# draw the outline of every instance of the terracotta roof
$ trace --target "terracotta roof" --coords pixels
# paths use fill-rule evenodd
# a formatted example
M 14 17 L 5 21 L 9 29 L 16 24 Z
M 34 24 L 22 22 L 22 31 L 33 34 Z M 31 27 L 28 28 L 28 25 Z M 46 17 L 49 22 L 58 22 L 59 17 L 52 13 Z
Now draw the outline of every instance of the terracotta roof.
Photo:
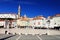
M 26 21 L 28 21 L 30 19 L 26 17 L 21 17 L 17 20 Z
M 60 16 L 60 14 L 56 14 L 55 16 Z
M 41 16 L 36 16 L 38 17 L 30 18 L 25 17 L 21 17 L 17 20 L 25 21 L 32 20 L 41 20 L 45 17 Z
M 24 21 L 28 21 L 28 18 L 23 17 L 21 20 Z
M 56 14 L 55 16 L 49 16 L 50 20 L 51 19 L 54 17 L 60 17 L 60 14 Z
M 44 18 L 43 16 L 38 16 L 34 18 L 32 19 L 34 20 L 40 20 Z

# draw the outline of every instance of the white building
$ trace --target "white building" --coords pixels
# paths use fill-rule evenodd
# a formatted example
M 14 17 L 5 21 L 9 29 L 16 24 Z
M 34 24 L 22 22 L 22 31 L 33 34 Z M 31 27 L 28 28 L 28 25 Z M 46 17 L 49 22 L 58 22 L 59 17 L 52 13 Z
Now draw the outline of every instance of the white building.
M 48 28 L 45 26 L 46 22 L 46 18 L 43 17 L 43 16 L 39 16 L 34 18 L 32 18 L 34 19 L 30 21 L 30 25 L 34 28 L 36 27 L 37 28 Z
M 5 21 L 0 20 L 0 29 L 3 25 L 4 27 Z
M 52 17 L 50 17 L 49 21 L 50 19 L 50 23 L 47 25 L 49 25 L 48 28 L 50 28 L 59 27 L 60 25 L 60 14 L 58 14 Z
M 59 23 L 60 18 L 59 20 L 60 16 L 56 17 L 58 16 L 55 16 L 51 18 L 53 19 L 49 18 L 46 19 L 45 17 L 41 16 L 40 16 L 33 18 L 28 18 L 25 14 L 24 17 L 21 17 L 20 12 L 21 7 L 19 5 L 18 10 L 18 16 L 17 21 L 17 25 L 21 27 L 25 26 L 26 27 L 27 26 L 35 28 L 35 27 L 46 28 L 54 28 L 54 27 L 59 25 L 60 27 L 60 21 Z
M 11 14 L 9 13 L 3 14 L 4 13 L 0 14 L 0 18 L 11 18 L 16 19 L 16 14 Z
M 9 14 L 2 14 L 4 13 L 0 14 L 0 27 L 6 28 L 13 27 L 15 26 L 11 26 L 14 24 L 15 25 L 13 22 L 15 21 L 12 20 L 16 20 L 16 14 L 11 14 L 7 13 Z

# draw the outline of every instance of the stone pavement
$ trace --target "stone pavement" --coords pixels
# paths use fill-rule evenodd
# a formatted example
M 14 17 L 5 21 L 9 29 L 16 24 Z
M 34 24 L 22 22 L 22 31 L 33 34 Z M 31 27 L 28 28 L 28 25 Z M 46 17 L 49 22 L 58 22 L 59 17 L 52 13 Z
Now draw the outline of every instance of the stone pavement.
M 60 35 L 60 30 L 56 30 L 46 29 L 37 29 L 25 28 L 27 29 L 21 28 L 23 29 L 17 28 L 12 28 L 14 29 L 0 29 L 0 34 L 5 34 L 5 31 L 7 30 L 9 32 L 6 34 L 10 33 L 15 34 L 15 33 L 20 35 L 23 34 L 27 34 L 25 35 L 30 34 L 35 35 L 36 34 L 43 35 L 41 34 L 46 34 L 47 33 L 49 35 Z
M 5 39 L 6 40 L 60 40 L 60 35 L 33 35 L 29 34 L 27 35 L 21 34 L 23 35 L 18 35 Z

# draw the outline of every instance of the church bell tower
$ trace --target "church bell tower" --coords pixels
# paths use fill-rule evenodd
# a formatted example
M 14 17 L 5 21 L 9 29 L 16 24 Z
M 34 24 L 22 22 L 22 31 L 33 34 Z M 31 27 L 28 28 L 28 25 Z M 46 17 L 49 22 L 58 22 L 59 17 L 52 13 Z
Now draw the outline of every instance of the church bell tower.
M 20 18 L 20 4 L 18 7 L 18 18 Z

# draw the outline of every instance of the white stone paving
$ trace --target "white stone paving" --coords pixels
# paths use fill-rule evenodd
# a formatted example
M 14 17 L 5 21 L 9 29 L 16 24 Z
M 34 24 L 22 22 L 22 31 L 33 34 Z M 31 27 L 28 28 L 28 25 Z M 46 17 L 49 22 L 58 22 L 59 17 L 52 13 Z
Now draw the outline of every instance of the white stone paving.
M 7 30 L 8 32 L 9 34 L 9 32 L 13 34 L 15 34 L 15 33 L 20 35 L 21 34 L 27 34 L 25 35 L 29 34 L 33 34 L 31 35 L 38 34 L 40 35 L 48 33 L 48 35 L 60 35 L 60 29 L 59 31 L 57 30 L 44 29 L 37 29 L 25 28 L 27 29 L 21 28 L 23 29 L 17 28 L 13 28 L 13 29 L 0 29 L 0 34 L 5 34 L 5 31 Z

